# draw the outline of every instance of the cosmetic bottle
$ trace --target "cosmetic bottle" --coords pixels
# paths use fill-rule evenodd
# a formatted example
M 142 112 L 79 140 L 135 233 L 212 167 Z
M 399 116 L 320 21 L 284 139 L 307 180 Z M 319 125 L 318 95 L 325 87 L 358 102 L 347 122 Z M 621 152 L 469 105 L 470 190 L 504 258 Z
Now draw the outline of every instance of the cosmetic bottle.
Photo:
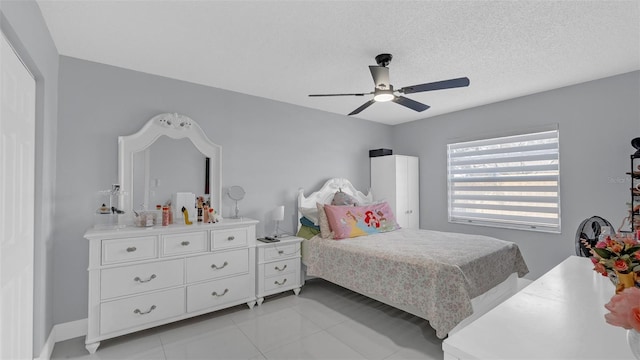
M 170 222 L 169 215 L 169 207 L 165 206 L 163 207 L 162 208 L 162 226 L 168 226 Z

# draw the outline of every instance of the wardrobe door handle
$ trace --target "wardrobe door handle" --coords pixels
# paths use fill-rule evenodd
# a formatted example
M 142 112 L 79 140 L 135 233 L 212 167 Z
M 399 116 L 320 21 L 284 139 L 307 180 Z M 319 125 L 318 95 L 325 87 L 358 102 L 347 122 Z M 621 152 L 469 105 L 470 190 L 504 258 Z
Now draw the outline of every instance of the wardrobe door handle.
M 156 278 L 156 274 L 152 274 L 147 280 L 143 280 L 139 277 L 136 276 L 133 280 L 138 282 L 141 283 L 145 283 L 150 281 Z
M 135 309 L 133 312 L 136 314 L 144 315 L 148 314 L 154 310 L 156 309 L 156 305 L 152 305 L 150 309 L 148 311 L 144 312 L 139 309 Z
M 214 296 L 219 297 L 224 296 L 227 292 L 228 294 L 229 289 L 228 288 L 224 288 L 226 289 L 222 292 L 224 293 L 218 294 L 218 293 L 214 291 L 211 295 Z
M 228 265 L 228 263 L 229 262 L 225 261 L 222 266 L 217 266 L 216 264 L 212 264 L 211 267 L 211 268 L 216 270 L 221 269 L 222 269 Z

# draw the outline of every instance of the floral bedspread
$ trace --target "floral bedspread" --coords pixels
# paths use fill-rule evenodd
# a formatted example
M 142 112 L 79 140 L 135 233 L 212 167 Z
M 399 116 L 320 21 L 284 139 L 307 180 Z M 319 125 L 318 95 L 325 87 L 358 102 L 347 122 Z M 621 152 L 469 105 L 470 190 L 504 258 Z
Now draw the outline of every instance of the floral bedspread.
M 419 309 L 423 318 L 428 320 L 439 338 L 443 338 L 462 320 L 472 314 L 471 299 L 483 293 L 507 279 L 509 275 L 515 272 L 521 277 L 529 272 L 517 244 L 484 236 L 424 230 L 401 229 L 396 231 L 340 240 L 327 240 L 317 236 L 304 242 L 308 252 L 304 260 L 308 275 L 319 277 L 350 289 L 378 296 L 400 305 L 411 305 Z

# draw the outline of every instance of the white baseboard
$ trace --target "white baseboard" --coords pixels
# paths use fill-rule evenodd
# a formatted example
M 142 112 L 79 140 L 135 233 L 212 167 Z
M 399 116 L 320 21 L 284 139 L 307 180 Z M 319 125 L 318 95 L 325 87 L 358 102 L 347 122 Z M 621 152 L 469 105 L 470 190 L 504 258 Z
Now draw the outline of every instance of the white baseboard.
M 39 355 L 35 360 L 49 360 L 53 351 L 55 343 L 55 326 L 54 326 L 48 336 L 43 346 Z
M 55 325 L 55 341 L 59 342 L 87 335 L 88 321 L 86 318 L 70 322 Z
M 86 318 L 78 320 L 54 325 L 43 347 L 39 356 L 34 360 L 49 360 L 54 349 L 55 343 L 83 336 L 86 336 L 88 323 Z

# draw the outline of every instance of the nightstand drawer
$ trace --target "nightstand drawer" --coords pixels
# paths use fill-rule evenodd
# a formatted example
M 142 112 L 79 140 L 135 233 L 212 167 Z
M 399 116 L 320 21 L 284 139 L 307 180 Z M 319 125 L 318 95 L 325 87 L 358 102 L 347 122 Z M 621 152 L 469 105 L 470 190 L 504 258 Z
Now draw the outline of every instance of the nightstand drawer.
M 136 265 L 126 266 L 101 270 L 101 299 L 106 299 L 126 295 L 134 294 L 146 291 L 150 291 L 183 284 L 184 278 L 184 272 L 183 259 L 177 259 L 175 260 L 165 261 Z
M 248 242 L 247 228 L 241 228 L 237 229 L 221 230 L 211 231 L 211 246 L 212 250 L 215 250 L 242 246 L 246 246 Z
M 154 236 L 150 236 L 146 237 L 141 237 L 117 239 L 105 240 L 102 241 L 102 265 L 142 260 L 156 258 L 157 256 L 157 238 Z
M 290 288 L 293 286 L 299 286 L 299 280 L 300 272 L 294 273 L 289 273 L 281 275 L 265 278 L 264 283 L 264 291 L 269 292 L 273 290 L 280 289 Z
M 170 290 L 102 303 L 100 306 L 100 333 L 105 334 L 116 331 L 155 322 L 184 314 L 185 305 L 184 288 L 179 288 Z
M 294 258 L 292 259 L 283 260 L 279 261 L 276 261 L 264 264 L 264 276 L 267 277 L 293 272 L 299 271 L 300 258 Z
M 285 257 L 299 256 L 300 252 L 300 243 L 285 245 L 274 245 L 270 247 L 260 248 L 265 252 L 263 253 L 264 259 L 259 259 L 261 260 L 267 261 L 269 260 L 287 258 Z
M 236 274 L 247 273 L 249 269 L 249 249 L 244 249 L 221 252 L 212 254 L 187 258 L 187 282 L 191 283 L 199 281 L 217 278 Z
M 200 232 L 186 233 L 178 234 L 162 235 L 161 242 L 162 256 L 167 256 L 203 252 L 207 250 L 207 232 L 204 231 Z
M 253 279 L 249 274 L 238 276 L 209 282 L 188 286 L 187 291 L 187 312 L 194 312 L 208 308 L 212 308 L 223 304 L 244 299 L 255 296 L 253 283 Z

